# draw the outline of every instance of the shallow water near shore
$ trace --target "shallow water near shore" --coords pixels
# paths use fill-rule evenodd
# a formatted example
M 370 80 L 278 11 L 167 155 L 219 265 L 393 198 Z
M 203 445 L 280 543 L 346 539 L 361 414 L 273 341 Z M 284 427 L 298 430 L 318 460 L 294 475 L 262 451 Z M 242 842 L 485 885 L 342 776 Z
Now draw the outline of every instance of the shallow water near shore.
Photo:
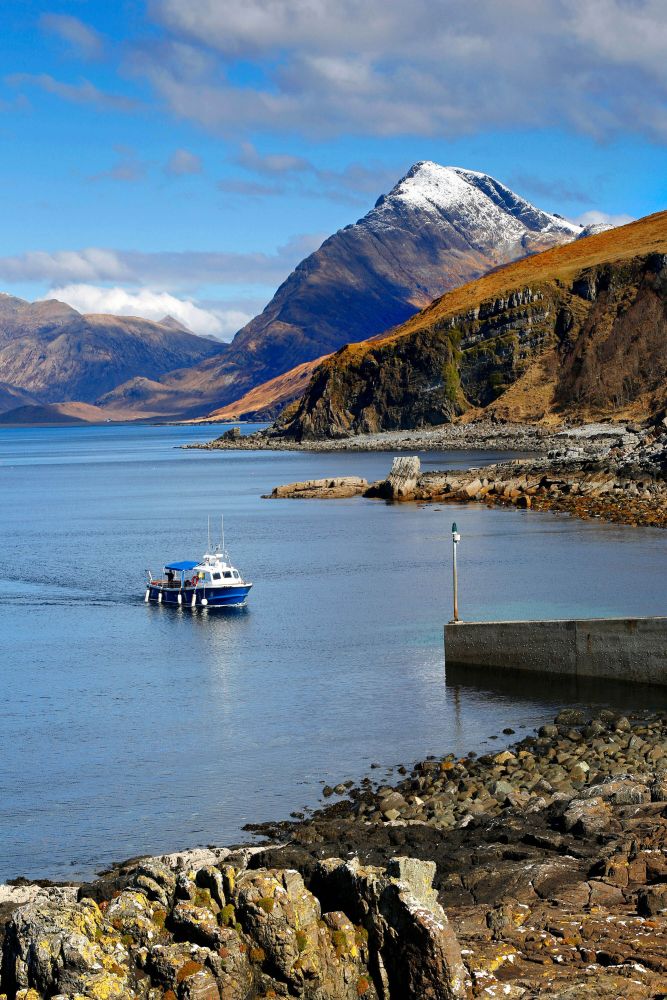
M 13 877 L 82 878 L 124 856 L 247 839 L 242 824 L 278 818 L 320 801 L 320 783 L 387 775 L 387 767 L 437 753 L 488 750 L 514 738 L 488 739 L 510 725 L 520 736 L 553 716 L 565 699 L 624 707 L 667 707 L 667 692 L 490 681 L 481 675 L 445 678 L 442 625 L 451 615 L 450 526 L 455 519 L 462 534 L 459 556 L 462 617 L 487 618 L 665 614 L 667 532 L 572 520 L 568 517 L 470 505 L 391 505 L 357 498 L 330 502 L 261 500 L 276 485 L 298 479 L 350 474 L 375 479 L 387 474 L 388 454 L 179 451 L 178 444 L 207 438 L 208 427 L 97 427 L 0 429 L 0 613 L 3 695 L 0 705 L 0 880 Z M 199 558 L 205 546 L 206 517 L 224 512 L 231 559 L 255 584 L 245 611 L 191 612 L 143 604 L 144 568 L 159 570 L 166 559 Z M 507 457 L 494 452 L 421 456 L 424 468 L 467 467 Z

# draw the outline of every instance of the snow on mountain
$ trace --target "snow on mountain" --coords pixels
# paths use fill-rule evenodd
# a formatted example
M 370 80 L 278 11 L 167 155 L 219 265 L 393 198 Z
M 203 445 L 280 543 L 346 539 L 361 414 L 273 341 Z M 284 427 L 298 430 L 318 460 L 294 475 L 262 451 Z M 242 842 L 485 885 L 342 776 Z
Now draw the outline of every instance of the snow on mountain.
M 418 163 L 361 219 L 335 233 L 295 268 L 260 315 L 238 332 L 229 347 L 215 359 L 208 359 L 186 373 L 175 373 L 174 378 L 160 380 L 172 391 L 202 394 L 202 413 L 235 401 L 256 386 L 353 341 L 365 340 L 402 322 L 443 293 L 476 278 L 498 266 L 576 238 L 581 227 L 539 209 L 487 174 L 423 161 Z
M 561 235 L 564 240 L 578 237 L 581 227 L 559 216 L 540 210 L 488 174 L 456 167 L 443 166 L 431 161 L 420 161 L 413 166 L 388 195 L 380 197 L 374 209 L 358 224 L 366 224 L 375 229 L 394 226 L 396 213 L 414 212 L 430 216 L 434 222 L 456 227 L 473 247 L 507 247 L 515 244 L 529 246 L 532 237 L 547 234 Z

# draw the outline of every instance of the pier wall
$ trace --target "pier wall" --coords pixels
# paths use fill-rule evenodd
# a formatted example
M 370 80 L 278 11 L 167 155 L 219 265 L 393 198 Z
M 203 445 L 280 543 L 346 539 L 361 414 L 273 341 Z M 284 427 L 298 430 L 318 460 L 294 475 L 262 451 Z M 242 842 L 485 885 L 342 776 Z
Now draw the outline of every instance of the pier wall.
M 465 622 L 445 625 L 445 659 L 447 665 L 484 667 L 551 674 L 555 676 L 575 676 L 654 684 L 667 685 L 667 617 L 561 620 L 547 621 Z

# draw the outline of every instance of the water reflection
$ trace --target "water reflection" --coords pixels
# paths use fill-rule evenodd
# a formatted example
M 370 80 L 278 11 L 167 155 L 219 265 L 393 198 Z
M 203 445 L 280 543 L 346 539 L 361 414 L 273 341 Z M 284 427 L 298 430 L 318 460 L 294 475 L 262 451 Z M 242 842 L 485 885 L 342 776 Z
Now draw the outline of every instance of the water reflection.
M 667 687 L 645 684 L 628 684 L 613 680 L 571 676 L 534 674 L 519 670 L 495 670 L 491 668 L 449 665 L 446 669 L 446 682 L 457 700 L 468 691 L 473 691 L 480 697 L 496 698 L 500 695 L 509 699 L 514 703 L 542 705 L 547 699 L 557 704 L 575 704 L 594 711 L 602 707 L 612 708 L 624 713 L 634 710 L 667 710 Z

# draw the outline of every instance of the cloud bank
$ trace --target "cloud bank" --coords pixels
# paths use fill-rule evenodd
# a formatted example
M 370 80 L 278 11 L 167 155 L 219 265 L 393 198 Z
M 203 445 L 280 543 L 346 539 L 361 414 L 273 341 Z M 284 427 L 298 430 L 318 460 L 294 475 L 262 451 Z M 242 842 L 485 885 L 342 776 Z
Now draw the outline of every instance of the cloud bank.
M 378 136 L 413 135 L 459 136 L 487 129 L 561 126 L 602 139 L 627 129 L 660 140 L 667 138 L 667 26 L 663 0 L 482 0 L 463 5 L 457 0 L 367 0 L 363 5 L 353 0 L 193 0 L 151 0 L 148 14 L 163 31 L 162 45 L 135 49 L 131 70 L 147 78 L 175 114 L 215 130 L 292 130 L 317 136 L 355 133 Z
M 224 323 L 222 317 L 200 307 L 190 300 L 183 300 L 165 292 L 156 292 L 146 288 L 131 292 L 121 287 L 101 287 L 89 284 L 72 284 L 52 288 L 44 298 L 61 300 L 83 313 L 110 313 L 115 315 L 136 316 L 158 321 L 169 315 L 196 334 L 220 336 L 235 332 L 251 318 L 238 312 L 228 315 Z
M 87 248 L 80 250 L 30 251 L 19 255 L 0 257 L 0 279 L 9 282 L 47 282 L 52 286 L 58 284 L 111 282 L 124 285 L 137 285 L 163 291 L 193 290 L 205 285 L 259 285 L 272 287 L 282 282 L 298 262 L 322 243 L 325 234 L 299 234 L 272 253 L 256 252 L 251 253 L 188 251 L 143 252 L 97 248 Z

